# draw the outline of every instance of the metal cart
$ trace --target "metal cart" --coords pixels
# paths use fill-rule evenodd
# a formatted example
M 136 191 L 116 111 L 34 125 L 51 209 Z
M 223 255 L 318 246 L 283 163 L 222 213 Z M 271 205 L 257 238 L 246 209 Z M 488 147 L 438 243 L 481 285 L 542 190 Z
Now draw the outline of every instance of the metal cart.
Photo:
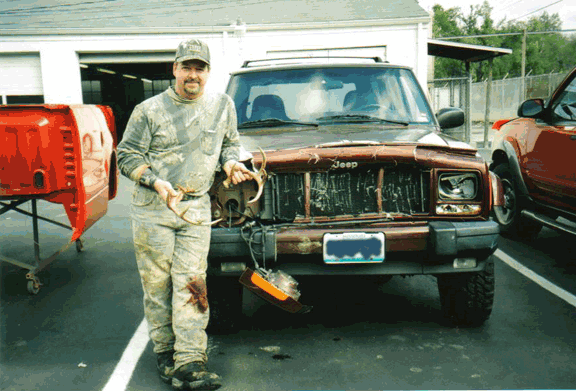
M 25 262 L 6 257 L 0 254 L 0 261 L 9 263 L 27 270 L 26 279 L 28 280 L 27 287 L 28 292 L 32 294 L 38 294 L 41 286 L 42 285 L 37 275 L 37 273 L 46 267 L 58 257 L 62 253 L 68 249 L 75 242 L 77 252 L 81 252 L 83 248 L 82 240 L 79 238 L 74 241 L 69 241 L 57 251 L 48 257 L 42 259 L 40 253 L 39 228 L 38 221 L 41 220 L 69 230 L 73 229 L 72 227 L 39 215 L 37 211 L 37 199 L 25 199 L 23 200 L 10 200 L 9 203 L 5 201 L 0 201 L 1 208 L 0 211 L 0 216 L 10 211 L 14 211 L 27 216 L 32 217 L 35 264 L 29 264 Z M 32 214 L 18 207 L 27 202 L 31 202 L 32 210 Z

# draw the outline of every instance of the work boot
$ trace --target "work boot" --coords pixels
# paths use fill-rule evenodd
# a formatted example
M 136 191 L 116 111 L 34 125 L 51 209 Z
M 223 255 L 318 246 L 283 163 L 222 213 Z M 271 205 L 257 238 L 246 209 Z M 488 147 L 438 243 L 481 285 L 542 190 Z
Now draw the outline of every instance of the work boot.
M 172 380 L 172 385 L 175 390 L 215 390 L 221 387 L 221 378 L 216 374 L 207 371 L 203 363 L 194 362 L 194 363 L 187 364 L 175 370 Z
M 170 350 L 171 351 L 162 352 L 157 355 L 157 368 L 161 378 L 165 383 L 170 383 L 172 379 L 174 371 L 174 361 L 173 357 L 174 351 Z

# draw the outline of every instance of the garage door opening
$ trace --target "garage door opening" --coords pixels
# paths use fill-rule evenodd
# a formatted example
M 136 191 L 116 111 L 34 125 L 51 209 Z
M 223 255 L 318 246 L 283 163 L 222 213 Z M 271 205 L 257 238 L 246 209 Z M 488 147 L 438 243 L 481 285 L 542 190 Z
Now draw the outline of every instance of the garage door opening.
M 135 106 L 145 100 L 165 90 L 174 83 L 172 71 L 174 53 L 162 54 L 157 54 L 149 56 L 141 54 L 132 56 L 124 55 L 80 55 L 80 60 L 83 100 L 84 104 L 103 104 L 111 107 L 115 115 L 118 140 L 121 140 L 128 120 Z M 150 62 L 141 62 L 145 58 Z

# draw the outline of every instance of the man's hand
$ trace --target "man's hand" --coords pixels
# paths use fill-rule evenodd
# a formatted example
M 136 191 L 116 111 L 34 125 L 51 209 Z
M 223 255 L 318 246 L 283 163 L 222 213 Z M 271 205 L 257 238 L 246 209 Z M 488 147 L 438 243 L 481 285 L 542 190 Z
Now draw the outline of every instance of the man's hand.
M 177 192 L 172 186 L 169 182 L 159 179 L 157 179 L 154 184 L 154 188 L 162 199 L 166 203 L 168 195 L 175 197 L 179 197 L 175 199 L 175 204 L 181 201 L 181 200 L 184 195 L 182 192 Z
M 251 175 L 251 171 L 249 171 L 243 163 L 237 162 L 233 160 L 229 160 L 224 164 L 223 169 L 227 175 L 228 179 L 230 179 L 233 184 L 237 184 L 247 180 L 252 180 L 253 176 Z

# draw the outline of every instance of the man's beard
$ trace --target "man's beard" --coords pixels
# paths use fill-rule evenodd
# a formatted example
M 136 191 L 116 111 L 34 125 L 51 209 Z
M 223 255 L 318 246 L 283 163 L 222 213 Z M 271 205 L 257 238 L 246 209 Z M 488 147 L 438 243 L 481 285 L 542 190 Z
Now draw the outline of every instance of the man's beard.
M 197 81 L 191 81 L 189 80 L 184 83 L 183 88 L 186 93 L 191 95 L 195 95 L 201 92 L 201 87 L 199 82 Z M 188 84 L 191 82 L 197 83 L 198 84 L 192 85 Z

